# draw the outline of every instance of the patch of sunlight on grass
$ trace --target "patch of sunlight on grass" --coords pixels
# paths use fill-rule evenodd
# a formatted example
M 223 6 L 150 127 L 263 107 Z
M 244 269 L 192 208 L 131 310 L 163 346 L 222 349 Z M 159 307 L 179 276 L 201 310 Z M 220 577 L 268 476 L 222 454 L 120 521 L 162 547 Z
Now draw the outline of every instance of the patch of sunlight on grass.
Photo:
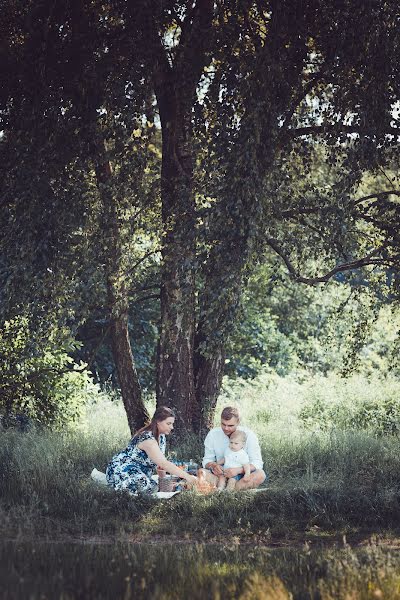
M 277 576 L 266 577 L 256 571 L 247 580 L 245 584 L 243 593 L 239 596 L 239 600 L 292 600 L 293 596 L 287 589 L 284 583 Z

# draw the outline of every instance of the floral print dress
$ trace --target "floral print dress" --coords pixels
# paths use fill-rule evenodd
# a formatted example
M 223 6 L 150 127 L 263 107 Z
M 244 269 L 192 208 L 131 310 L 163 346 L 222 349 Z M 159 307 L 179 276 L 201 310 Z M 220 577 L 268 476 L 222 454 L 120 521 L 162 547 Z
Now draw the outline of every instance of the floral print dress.
M 127 490 L 130 494 L 135 495 L 139 493 L 152 493 L 157 491 L 158 485 L 151 477 L 154 473 L 156 465 L 149 457 L 145 451 L 138 448 L 138 445 L 146 440 L 157 440 L 151 431 L 144 431 L 133 437 L 126 449 L 113 457 L 107 467 L 106 472 L 107 483 L 116 490 Z M 161 451 L 165 455 L 166 443 L 166 435 L 160 434 L 158 443 Z

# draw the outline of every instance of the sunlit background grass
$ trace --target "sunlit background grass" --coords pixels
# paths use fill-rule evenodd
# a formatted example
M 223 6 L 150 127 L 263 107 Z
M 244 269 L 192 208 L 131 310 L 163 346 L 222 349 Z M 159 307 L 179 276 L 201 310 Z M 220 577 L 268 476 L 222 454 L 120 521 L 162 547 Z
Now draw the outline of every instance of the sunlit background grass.
M 222 407 L 230 403 L 240 408 L 243 422 L 258 434 L 269 479 L 264 491 L 202 496 L 188 491 L 163 502 L 147 496 L 136 498 L 97 485 L 89 478 L 93 466 L 103 471 L 112 455 L 127 444 L 130 436 L 122 403 L 102 392 L 76 426 L 56 432 L 41 428 L 23 432 L 10 428 L 0 433 L 0 560 L 1 598 L 63 599 L 140 598 L 170 599 L 177 598 L 238 598 L 242 600 L 330 599 L 399 598 L 400 552 L 372 544 L 355 550 L 346 545 L 346 539 L 355 544 L 377 534 L 396 541 L 400 516 L 399 384 L 395 379 L 314 377 L 301 373 L 286 379 L 266 373 L 251 381 L 226 382 L 217 410 L 216 424 Z M 180 446 L 169 455 L 201 461 L 202 442 L 190 437 Z M 331 545 L 322 550 L 316 547 L 327 542 Z M 149 400 L 149 411 L 154 409 L 154 400 Z
M 158 502 L 152 498 L 135 499 L 98 486 L 89 478 L 93 466 L 103 471 L 112 455 L 126 445 L 130 437 L 122 405 L 103 394 L 74 429 L 52 432 L 37 429 L 24 433 L 10 429 L 0 435 L 1 529 L 6 535 L 39 533 L 49 535 L 63 534 L 123 535 L 128 533 L 214 536 L 223 535 L 227 528 L 236 534 L 261 532 L 265 535 L 285 535 L 299 529 L 305 531 L 311 527 L 345 532 L 354 528 L 395 527 L 400 515 L 400 459 L 398 429 L 400 425 L 400 384 L 393 380 L 365 379 L 357 376 L 344 380 L 333 377 L 307 377 L 303 374 L 284 379 L 266 374 L 250 382 L 239 381 L 226 386 L 217 409 L 217 419 L 222 406 L 232 403 L 241 409 L 242 423 L 257 431 L 269 480 L 264 493 L 203 498 L 194 493 L 185 493 L 168 502 Z M 182 446 L 174 449 L 172 455 L 201 462 L 202 442 L 189 438 Z

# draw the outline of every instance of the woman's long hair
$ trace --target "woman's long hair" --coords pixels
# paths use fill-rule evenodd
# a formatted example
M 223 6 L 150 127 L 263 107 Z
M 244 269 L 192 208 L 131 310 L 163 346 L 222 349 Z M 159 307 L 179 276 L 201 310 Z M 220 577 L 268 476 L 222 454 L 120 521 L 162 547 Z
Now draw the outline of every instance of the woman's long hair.
M 165 420 L 170 417 L 175 418 L 175 414 L 173 410 L 165 406 L 161 406 L 156 409 L 150 423 L 140 429 L 135 433 L 134 437 L 136 437 L 141 433 L 145 431 L 151 431 L 157 441 L 159 441 L 159 432 L 157 427 L 157 423 Z

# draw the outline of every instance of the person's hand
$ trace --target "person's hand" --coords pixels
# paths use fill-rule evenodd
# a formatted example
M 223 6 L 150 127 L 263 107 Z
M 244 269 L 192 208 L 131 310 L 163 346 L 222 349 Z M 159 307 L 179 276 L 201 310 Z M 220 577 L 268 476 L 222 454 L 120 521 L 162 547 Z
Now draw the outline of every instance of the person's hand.
M 166 475 L 166 470 L 158 466 L 157 467 L 157 473 L 159 477 L 160 478 L 164 478 Z
M 237 467 L 239 468 L 229 468 L 224 470 L 223 473 L 225 477 L 230 478 L 243 473 L 243 471 L 242 467 Z
M 220 476 L 224 474 L 224 472 L 222 466 L 217 464 L 218 463 L 211 463 L 209 466 L 209 468 L 212 474 L 213 474 L 216 476 Z
M 190 489 L 198 483 L 198 478 L 188 473 L 185 473 L 185 479 L 188 485 L 189 490 Z

